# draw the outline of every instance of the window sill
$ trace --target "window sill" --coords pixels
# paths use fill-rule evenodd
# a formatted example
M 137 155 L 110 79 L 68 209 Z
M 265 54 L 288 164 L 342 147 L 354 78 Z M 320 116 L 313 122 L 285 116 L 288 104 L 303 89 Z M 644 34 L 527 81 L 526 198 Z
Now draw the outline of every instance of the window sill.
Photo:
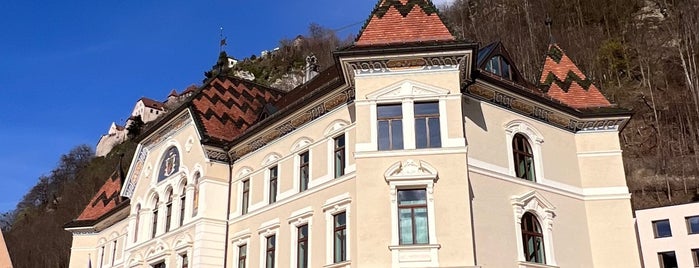
M 351 264 L 351 262 L 349 259 L 348 261 L 344 261 L 339 263 L 328 264 L 323 266 L 323 268 L 349 268 Z
M 397 245 L 389 246 L 389 249 L 393 251 L 394 250 L 413 250 L 434 249 L 439 249 L 441 248 L 441 244 L 414 244 L 412 245 Z
M 559 266 L 555 266 L 538 263 L 524 262 L 520 261 L 518 264 L 518 268 L 559 268 Z

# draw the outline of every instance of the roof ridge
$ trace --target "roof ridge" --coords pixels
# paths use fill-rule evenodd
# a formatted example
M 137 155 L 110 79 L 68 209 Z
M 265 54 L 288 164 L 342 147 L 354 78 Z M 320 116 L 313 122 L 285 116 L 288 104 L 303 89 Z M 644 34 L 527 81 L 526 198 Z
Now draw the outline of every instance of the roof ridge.
M 455 34 L 442 18 L 439 13 L 438 9 L 431 0 L 379 0 L 375 6 L 369 17 L 365 22 L 355 40 L 355 45 L 380 45 L 400 43 L 416 43 L 428 41 L 451 41 L 456 40 Z M 420 20 L 413 16 L 416 12 L 418 6 L 422 14 Z M 394 34 L 394 32 L 404 32 L 404 34 Z

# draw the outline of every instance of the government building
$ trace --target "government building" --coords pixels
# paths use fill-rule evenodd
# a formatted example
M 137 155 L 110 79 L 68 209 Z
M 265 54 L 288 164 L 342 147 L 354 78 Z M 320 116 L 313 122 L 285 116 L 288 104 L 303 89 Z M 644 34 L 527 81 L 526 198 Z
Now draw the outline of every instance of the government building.
M 70 267 L 236 268 L 251 267 L 280 268 L 417 267 L 548 268 L 590 267 L 633 268 L 641 266 L 618 134 L 630 118 L 631 112 L 610 103 L 558 44 L 549 44 L 540 81 L 525 81 L 501 42 L 485 46 L 456 39 L 429 0 L 380 0 L 353 44 L 334 52 L 336 62 L 302 85 L 287 93 L 215 71 L 182 105 L 158 119 L 140 138 L 136 154 L 124 174 L 119 167 L 76 219 L 64 227 L 73 234 Z

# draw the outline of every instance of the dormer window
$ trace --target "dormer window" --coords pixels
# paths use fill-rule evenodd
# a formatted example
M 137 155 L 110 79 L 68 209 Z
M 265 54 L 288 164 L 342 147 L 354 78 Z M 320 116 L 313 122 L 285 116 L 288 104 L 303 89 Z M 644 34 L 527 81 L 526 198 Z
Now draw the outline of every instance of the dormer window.
M 493 56 L 488 62 L 486 66 L 485 70 L 489 72 L 504 78 L 507 79 L 511 80 L 512 79 L 509 62 L 501 56 Z

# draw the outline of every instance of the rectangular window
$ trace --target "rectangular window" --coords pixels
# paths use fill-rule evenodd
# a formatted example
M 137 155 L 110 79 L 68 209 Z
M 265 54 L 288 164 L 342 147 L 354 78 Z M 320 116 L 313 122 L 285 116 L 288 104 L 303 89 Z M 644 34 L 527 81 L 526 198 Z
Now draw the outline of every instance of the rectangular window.
M 658 253 L 659 265 L 660 263 L 660 268 L 678 268 L 677 260 L 676 259 L 675 252 L 673 251 L 669 251 L 671 252 L 664 252 Z
M 151 238 L 153 238 L 155 237 L 157 233 L 158 219 L 158 211 L 157 207 L 153 210 L 152 229 L 152 234 Z
M 166 223 L 165 232 L 167 232 L 169 231 L 171 226 L 172 210 L 172 203 L 171 201 L 167 203 L 166 208 Z
M 427 103 L 414 103 L 415 125 L 416 148 L 437 148 L 441 147 L 439 112 L 439 104 L 436 102 L 431 102 Z
M 297 238 L 298 236 L 297 243 L 297 268 L 308 268 L 308 225 L 302 225 L 297 228 Z
M 300 154 L 299 155 L 300 162 L 299 171 L 300 187 L 300 191 L 302 192 L 308 189 L 309 179 L 309 152 L 307 151 Z
M 693 262 L 695 267 L 699 267 L 699 249 L 692 249 L 691 253 L 692 253 Z
M 266 268 L 274 268 L 275 266 L 275 251 L 276 237 L 277 236 L 273 235 L 266 238 Z
M 334 171 L 335 179 L 344 175 L 345 165 L 345 135 L 338 136 L 334 140 Z
M 427 210 L 426 193 L 426 189 L 412 189 L 408 190 L 398 190 L 398 211 L 399 217 L 398 222 L 399 226 L 400 242 L 401 245 L 423 244 L 429 244 L 428 225 Z
M 344 212 L 334 215 L 334 235 L 333 233 L 334 241 L 334 263 L 338 263 L 346 261 L 346 216 L 345 212 Z
M 187 254 L 183 254 L 182 256 L 181 254 L 181 261 L 182 263 L 181 268 L 187 268 L 189 267 L 189 263 L 188 256 Z
M 112 246 L 111 264 L 111 266 L 114 266 L 115 260 L 117 249 L 117 240 L 113 241 Z
M 242 181 L 243 192 L 242 193 L 242 202 L 241 200 L 242 205 L 241 210 L 243 215 L 248 213 L 249 201 L 250 184 L 249 179 L 245 179 L 247 180 Z
M 391 105 L 381 105 L 377 107 L 378 139 L 378 150 L 398 150 L 403 149 L 402 111 L 402 104 L 393 104 Z
M 655 238 L 671 237 L 672 235 L 671 228 L 669 220 L 657 220 L 659 221 L 654 221 L 652 222 Z
M 690 217 L 686 217 L 686 222 L 688 233 L 689 234 L 699 234 L 699 216 L 692 216 Z
M 278 168 L 279 167 L 275 166 L 269 169 L 269 202 L 270 204 L 276 202 L 277 198 L 278 184 Z
M 247 245 L 245 243 L 244 245 L 240 245 L 238 248 L 238 268 L 245 268 L 246 266 L 247 249 Z
M 180 211 L 179 226 L 182 226 L 184 222 L 185 214 L 186 202 L 186 198 L 185 189 L 183 189 L 183 192 L 181 196 Z
M 101 268 L 103 267 L 104 259 L 105 250 L 105 246 L 102 246 L 100 252 L 100 256 L 99 267 Z
M 156 268 L 166 268 L 165 262 L 161 262 L 159 263 L 155 264 L 151 267 Z

